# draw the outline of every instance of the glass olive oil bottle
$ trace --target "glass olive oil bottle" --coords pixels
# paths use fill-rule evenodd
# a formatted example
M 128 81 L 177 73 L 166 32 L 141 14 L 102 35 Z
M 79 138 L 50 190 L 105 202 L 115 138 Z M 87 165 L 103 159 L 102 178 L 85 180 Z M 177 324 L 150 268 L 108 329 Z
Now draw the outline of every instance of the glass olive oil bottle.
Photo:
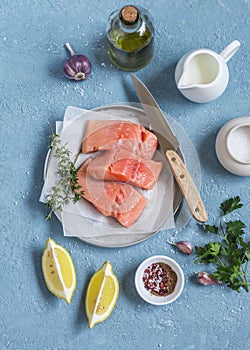
M 121 10 L 115 11 L 110 15 L 107 27 L 108 51 L 111 61 L 120 69 L 128 71 L 135 71 L 140 69 L 149 63 L 153 55 L 154 50 L 153 46 L 154 32 L 153 22 L 148 12 L 143 7 L 125 6 Z

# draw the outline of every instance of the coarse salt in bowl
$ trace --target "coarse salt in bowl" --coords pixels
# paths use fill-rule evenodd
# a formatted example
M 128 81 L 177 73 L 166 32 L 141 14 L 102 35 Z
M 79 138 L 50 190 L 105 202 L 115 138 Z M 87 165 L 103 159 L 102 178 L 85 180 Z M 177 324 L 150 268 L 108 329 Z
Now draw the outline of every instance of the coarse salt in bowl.
M 231 157 L 236 161 L 245 164 L 250 164 L 250 123 L 243 123 L 245 124 L 241 124 L 237 125 L 231 129 L 227 136 L 226 143 L 228 151 Z
M 239 176 L 250 176 L 250 116 L 245 116 L 243 117 L 238 117 L 231 120 L 226 123 L 222 127 L 219 131 L 216 138 L 215 147 L 217 157 L 222 166 L 227 170 L 232 173 Z
M 173 302 L 179 297 L 182 292 L 184 285 L 184 275 L 182 270 L 179 264 L 174 260 L 166 256 L 158 255 L 160 256 L 153 256 L 145 260 L 141 263 L 137 269 L 135 276 L 135 284 L 138 294 L 147 302 L 154 305 L 165 305 Z M 161 271 L 159 273 L 159 262 L 162 266 L 167 265 L 174 272 L 171 274 L 177 278 L 174 290 L 167 295 L 160 295 L 162 290 L 160 286 L 162 282 Z M 153 271 L 153 277 L 147 278 Z

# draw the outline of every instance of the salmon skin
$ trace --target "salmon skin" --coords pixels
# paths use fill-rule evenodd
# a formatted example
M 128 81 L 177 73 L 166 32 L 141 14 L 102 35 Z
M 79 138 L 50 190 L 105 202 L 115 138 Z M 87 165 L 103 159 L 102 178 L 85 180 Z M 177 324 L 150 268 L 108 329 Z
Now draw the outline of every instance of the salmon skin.
M 87 171 L 88 175 L 96 179 L 102 180 L 115 181 L 125 182 L 138 187 L 142 189 L 148 190 L 152 189 L 157 181 L 163 167 L 163 163 L 154 161 L 154 160 L 146 158 L 141 158 L 133 154 L 129 151 L 122 149 L 116 148 L 116 149 L 108 151 L 103 152 L 94 158 L 88 166 Z
M 101 150 L 109 150 L 114 148 L 118 145 L 144 158 L 152 158 L 156 150 L 158 143 L 157 138 L 154 134 L 138 124 L 126 121 L 108 120 L 90 120 L 88 122 L 82 144 L 82 153 L 89 153 Z
M 92 158 L 88 158 L 79 169 L 77 172 L 78 182 L 80 188 L 76 191 L 83 191 L 82 197 L 91 203 L 105 216 L 114 217 L 122 225 L 129 228 L 140 216 L 147 203 L 147 199 L 131 185 L 123 183 L 95 180 L 87 174 L 87 171 L 92 162 Z

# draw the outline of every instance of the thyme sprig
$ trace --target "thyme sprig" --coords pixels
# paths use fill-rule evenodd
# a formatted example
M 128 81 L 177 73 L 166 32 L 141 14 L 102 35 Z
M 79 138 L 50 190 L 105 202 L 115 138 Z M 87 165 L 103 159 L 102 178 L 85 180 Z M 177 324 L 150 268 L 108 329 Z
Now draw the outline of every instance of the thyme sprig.
M 72 200 L 74 204 L 75 203 L 80 200 L 83 191 L 78 190 L 82 187 L 78 184 L 77 171 L 75 167 L 75 163 L 79 154 L 77 154 L 73 163 L 70 158 L 70 153 L 71 153 L 67 147 L 67 144 L 62 144 L 62 142 L 59 135 L 54 133 L 49 123 L 49 127 L 51 131 L 49 149 L 54 150 L 54 157 L 57 158 L 57 170 L 58 178 L 55 185 L 51 188 L 51 192 L 47 195 L 47 199 L 45 203 L 50 209 L 49 213 L 46 216 L 46 220 L 50 220 L 53 212 L 56 211 L 62 211 L 63 206 L 67 204 Z
M 215 264 L 216 270 L 209 276 L 212 278 L 226 285 L 230 288 L 239 292 L 242 287 L 247 293 L 249 289 L 248 287 L 250 283 L 250 277 L 247 272 L 247 267 L 250 257 L 250 242 L 246 242 L 243 238 L 245 225 L 241 220 L 228 221 L 225 217 L 230 213 L 242 207 L 243 205 L 240 201 L 240 197 L 236 196 L 225 201 L 220 205 L 220 209 L 222 212 L 218 225 L 204 225 L 205 230 L 217 236 L 218 240 L 209 243 L 202 247 L 195 246 L 196 259 L 195 263 Z

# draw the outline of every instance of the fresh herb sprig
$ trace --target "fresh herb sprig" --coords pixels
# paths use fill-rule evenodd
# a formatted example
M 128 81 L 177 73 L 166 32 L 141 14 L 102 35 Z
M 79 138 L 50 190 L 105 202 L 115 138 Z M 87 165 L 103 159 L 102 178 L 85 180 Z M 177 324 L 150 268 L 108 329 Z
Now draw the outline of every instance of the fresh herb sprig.
M 225 216 L 234 211 L 242 207 L 243 205 L 240 201 L 240 197 L 236 196 L 225 201 L 220 206 L 220 210 L 222 211 L 222 215 L 220 218 L 218 226 L 205 224 L 204 229 L 209 232 L 218 236 L 219 241 L 213 241 L 202 247 L 195 246 L 195 253 L 197 257 L 195 263 L 215 264 L 216 270 L 209 276 L 212 278 L 234 290 L 240 292 L 242 287 L 247 293 L 250 289 L 248 287 L 250 283 L 249 279 L 250 277 L 247 273 L 247 267 L 250 256 L 250 242 L 246 243 L 243 238 L 245 225 L 241 220 L 229 221 L 226 220 Z
M 83 191 L 80 191 L 81 186 L 78 184 L 77 171 L 75 167 L 76 158 L 74 162 L 71 161 L 70 156 L 70 152 L 66 144 L 62 144 L 62 142 L 59 135 L 54 133 L 49 123 L 49 127 L 51 131 L 49 149 L 54 150 L 54 157 L 57 158 L 57 170 L 58 178 L 55 185 L 51 188 L 51 192 L 47 195 L 47 199 L 45 204 L 50 208 L 50 212 L 47 214 L 46 219 L 47 220 L 51 219 L 52 213 L 55 211 L 61 211 L 64 205 L 69 203 L 71 199 L 75 203 L 80 200 Z

